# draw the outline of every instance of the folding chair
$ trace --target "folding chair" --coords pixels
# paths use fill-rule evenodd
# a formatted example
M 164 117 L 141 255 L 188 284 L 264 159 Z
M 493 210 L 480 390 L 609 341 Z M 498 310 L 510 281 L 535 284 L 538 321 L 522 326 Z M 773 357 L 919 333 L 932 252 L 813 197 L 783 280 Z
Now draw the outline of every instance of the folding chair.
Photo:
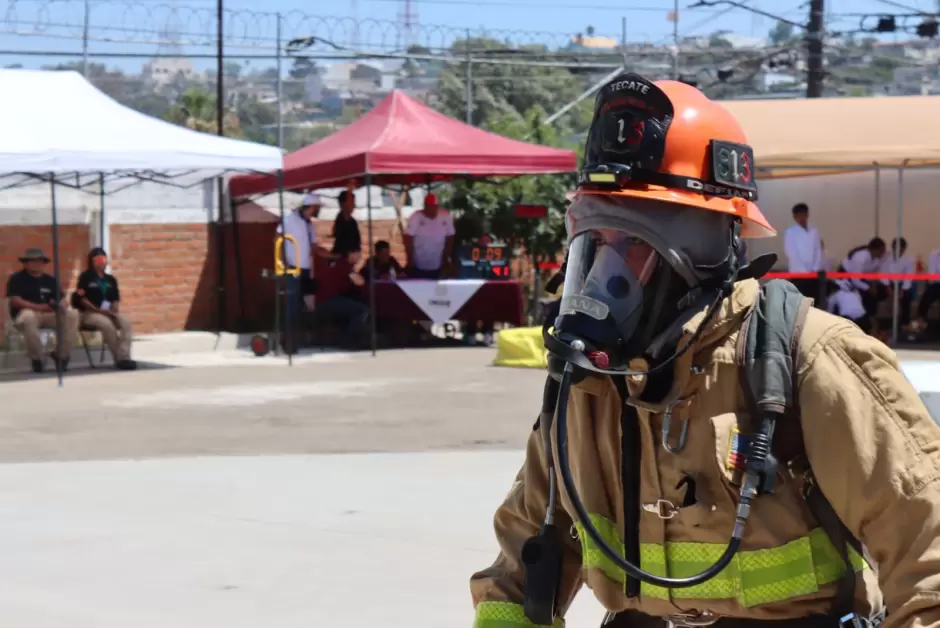
M 25 351 L 25 342 L 21 333 L 16 329 L 13 318 L 10 314 L 9 299 L 4 299 L 3 303 L 4 323 L 4 351 L 3 368 L 7 368 L 10 355 L 14 350 Z M 48 329 L 40 329 L 40 337 L 43 348 L 42 359 L 44 363 L 54 347 L 55 331 Z
M 99 363 L 103 365 L 106 357 L 106 347 L 103 336 L 102 336 L 97 328 L 82 324 L 79 328 L 79 334 L 83 348 L 85 352 L 90 368 L 95 369 L 96 367 L 88 343 L 86 334 L 89 333 L 99 335 L 101 342 L 101 349 Z

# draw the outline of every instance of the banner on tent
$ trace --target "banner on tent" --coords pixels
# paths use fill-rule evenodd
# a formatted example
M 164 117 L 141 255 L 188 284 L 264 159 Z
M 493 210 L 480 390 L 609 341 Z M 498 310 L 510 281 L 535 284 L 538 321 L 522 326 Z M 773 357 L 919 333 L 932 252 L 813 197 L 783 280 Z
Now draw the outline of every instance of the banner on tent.
M 432 323 L 439 324 L 450 320 L 486 282 L 482 280 L 403 280 L 397 284 L 407 296 L 426 314 Z

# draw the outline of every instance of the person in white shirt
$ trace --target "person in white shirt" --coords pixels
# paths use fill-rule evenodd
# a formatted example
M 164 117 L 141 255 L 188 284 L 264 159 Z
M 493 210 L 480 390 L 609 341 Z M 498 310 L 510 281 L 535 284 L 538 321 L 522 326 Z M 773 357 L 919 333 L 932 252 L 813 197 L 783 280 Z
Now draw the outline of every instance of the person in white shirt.
M 926 327 L 930 308 L 934 302 L 940 300 L 940 280 L 932 280 L 928 284 L 924 293 L 920 300 L 918 307 L 918 325 L 921 327 Z M 928 259 L 928 265 L 927 272 L 931 274 L 940 274 L 940 248 L 931 253 Z
M 886 249 L 886 244 L 881 238 L 876 237 L 871 239 L 867 245 L 860 246 L 850 251 L 846 258 L 841 262 L 840 271 L 848 273 L 870 274 L 882 272 Z M 869 281 L 854 278 L 849 280 L 860 293 L 867 314 L 874 321 L 878 306 L 888 295 L 887 287 L 879 281 Z
M 409 278 L 437 279 L 441 277 L 444 270 L 449 267 L 453 251 L 455 229 L 452 215 L 446 210 L 440 208 L 435 194 L 429 194 L 425 197 L 424 209 L 414 213 L 409 219 L 404 236 L 407 259 L 407 274 Z
M 908 245 L 906 239 L 902 237 L 892 240 L 891 249 L 892 254 L 884 258 L 880 272 L 886 273 L 911 274 L 915 272 L 914 260 L 906 255 Z M 899 302 L 900 326 L 907 326 L 910 322 L 910 312 L 914 294 L 913 289 L 913 281 L 909 279 L 899 282 Z M 888 288 L 888 297 L 893 294 L 894 281 L 890 279 L 883 279 L 882 283 Z
M 316 246 L 317 237 L 315 225 L 313 221 L 319 215 L 322 204 L 320 197 L 312 192 L 303 197 L 300 207 L 284 217 L 283 224 L 278 226 L 277 233 L 292 236 L 294 241 L 285 238 L 282 250 L 285 266 L 289 269 L 302 269 L 299 277 L 289 274 L 285 276 L 287 300 L 284 314 L 285 336 L 284 347 L 286 351 L 295 351 L 296 334 L 286 335 L 287 330 L 294 332 L 303 315 L 305 297 L 311 297 L 316 292 L 313 265 L 315 255 L 327 258 L 332 257 L 330 253 Z M 292 342 L 287 341 L 288 336 Z
M 788 259 L 788 272 L 795 273 L 818 272 L 823 269 L 823 257 L 821 240 L 817 229 L 808 225 L 809 207 L 804 203 L 797 203 L 792 210 L 794 224 L 787 229 L 784 238 L 784 245 L 785 253 Z M 819 297 L 820 286 L 818 279 L 794 279 L 790 281 L 804 296 L 815 299 Z
M 855 286 L 848 280 L 836 280 L 833 284 L 836 289 L 828 295 L 827 308 L 829 312 L 853 321 L 867 334 L 871 328 L 870 320 L 863 305 L 862 298 Z

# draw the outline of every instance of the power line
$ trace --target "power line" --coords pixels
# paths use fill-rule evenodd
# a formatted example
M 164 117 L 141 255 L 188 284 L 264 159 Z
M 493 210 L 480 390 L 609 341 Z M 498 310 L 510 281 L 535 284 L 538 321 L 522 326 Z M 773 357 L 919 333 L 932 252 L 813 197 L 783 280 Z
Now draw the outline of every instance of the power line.
M 668 13 L 668 8 L 652 6 L 630 6 L 626 4 L 616 5 L 567 4 L 549 3 L 526 3 L 509 0 L 505 2 L 500 1 L 454 0 L 421 0 L 422 5 L 480 6 L 493 6 L 506 7 L 529 8 L 540 11 L 544 9 L 588 10 L 615 11 L 621 13 L 654 12 L 659 13 Z M 398 3 L 400 0 L 365 0 L 366 2 L 383 3 Z
M 929 15 L 931 14 L 922 11 L 918 8 L 907 5 L 890 0 L 876 0 L 881 3 L 892 6 L 906 10 L 911 11 L 919 15 Z

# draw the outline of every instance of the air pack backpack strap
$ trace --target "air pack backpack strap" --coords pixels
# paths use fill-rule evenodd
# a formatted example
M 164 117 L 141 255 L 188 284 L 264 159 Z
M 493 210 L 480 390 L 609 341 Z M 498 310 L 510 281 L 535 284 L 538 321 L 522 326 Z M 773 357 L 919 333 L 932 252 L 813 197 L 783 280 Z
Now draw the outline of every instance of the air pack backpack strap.
M 746 317 L 739 336 L 737 348 L 737 360 L 741 367 L 741 384 L 755 421 L 759 421 L 763 413 L 770 411 L 779 412 L 783 421 L 779 427 L 788 433 L 780 438 L 795 434 L 799 435 L 799 446 L 796 455 L 802 455 L 803 447 L 795 380 L 796 367 L 799 356 L 801 335 L 811 304 L 792 284 L 783 280 L 770 280 L 762 286 L 756 304 Z M 856 575 L 849 558 L 849 545 L 861 554 L 861 545 L 844 525 L 831 505 L 820 490 L 807 463 L 804 475 L 803 496 L 811 513 L 832 542 L 846 566 L 845 574 L 839 583 L 832 607 L 832 613 L 840 618 L 853 613 Z

